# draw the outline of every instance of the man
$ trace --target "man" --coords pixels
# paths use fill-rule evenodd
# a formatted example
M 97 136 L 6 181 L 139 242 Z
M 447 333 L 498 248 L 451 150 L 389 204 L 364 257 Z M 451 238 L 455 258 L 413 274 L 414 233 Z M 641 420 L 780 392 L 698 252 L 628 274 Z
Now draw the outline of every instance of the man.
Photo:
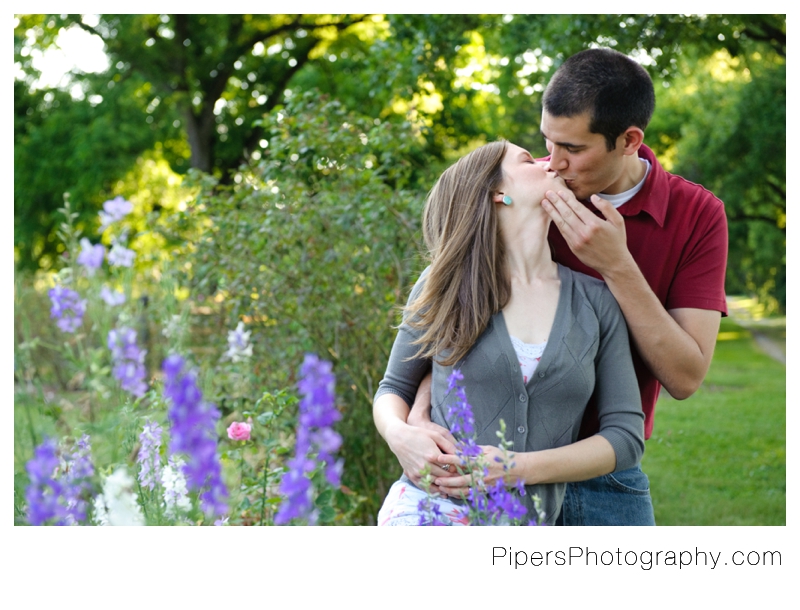
M 553 220 L 549 236 L 557 262 L 604 280 L 618 301 L 628 324 L 645 417 L 645 438 L 652 434 L 656 403 L 661 385 L 676 399 L 686 399 L 698 389 L 709 368 L 722 315 L 727 315 L 724 286 L 727 257 L 727 223 L 722 202 L 702 187 L 666 172 L 642 141 L 656 102 L 652 82 L 646 71 L 627 56 L 609 49 L 589 49 L 572 56 L 556 71 L 544 94 L 541 128 L 550 156 L 550 168 L 564 179 L 571 192 L 549 192 L 541 204 Z M 655 525 L 647 476 L 637 467 L 568 486 L 560 520 L 565 525 Z M 427 420 L 427 409 L 417 407 L 426 401 L 424 386 L 409 417 L 409 424 L 424 426 L 429 437 L 438 433 Z M 579 438 L 592 435 L 599 426 L 590 404 Z M 438 476 L 435 483 L 447 487 L 447 476 Z M 446 452 L 448 444 L 433 440 Z
M 589 49 L 569 58 L 555 74 L 544 94 L 541 130 L 551 154 L 550 167 L 563 177 L 574 195 L 550 193 L 542 204 L 553 220 L 550 237 L 556 259 L 567 266 L 604 279 L 621 306 L 632 338 L 634 360 L 642 396 L 646 439 L 652 434 L 655 407 L 661 385 L 676 399 L 686 399 L 698 389 L 709 368 L 722 315 L 727 315 L 724 286 L 727 257 L 727 223 L 722 203 L 705 189 L 664 171 L 650 150 L 643 145 L 644 132 L 654 107 L 654 89 L 646 70 L 622 54 L 608 49 Z M 646 476 L 637 468 L 569 486 L 562 513 L 565 525 L 654 524 Z M 582 436 L 592 434 L 597 422 L 586 416 Z M 576 201 L 591 198 L 600 216 Z

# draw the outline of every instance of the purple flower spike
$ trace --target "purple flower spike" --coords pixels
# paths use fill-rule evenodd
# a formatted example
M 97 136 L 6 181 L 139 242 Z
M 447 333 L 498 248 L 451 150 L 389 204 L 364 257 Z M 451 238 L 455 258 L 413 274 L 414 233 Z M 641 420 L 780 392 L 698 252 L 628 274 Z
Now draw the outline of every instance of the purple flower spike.
M 477 475 L 478 484 L 470 488 L 467 497 L 467 501 L 470 508 L 470 522 L 474 525 L 497 525 L 519 523 L 525 516 L 528 511 L 520 499 L 525 493 L 525 486 L 519 481 L 514 490 L 509 490 L 502 479 L 498 480 L 487 489 L 482 489 L 484 481 L 489 469 L 484 465 L 483 476 Z M 458 370 L 454 370 L 449 379 L 449 390 L 455 392 L 456 402 L 449 408 L 448 415 L 451 420 L 451 430 L 457 439 L 457 453 L 472 471 L 482 463 L 477 459 L 482 455 L 482 451 L 475 441 L 475 424 L 472 409 L 467 401 L 465 389 L 457 383 L 463 380 L 463 376 Z
M 143 429 L 139 437 L 140 443 L 140 448 L 137 459 L 140 469 L 138 477 L 142 486 L 152 491 L 161 479 L 161 468 L 160 449 L 162 442 L 162 428 L 158 423 L 151 421 L 147 421 L 144 425 Z
M 311 480 L 305 475 L 313 470 L 315 463 L 301 456 L 295 458 L 289 462 L 289 469 L 283 476 L 280 487 L 280 492 L 288 497 L 281 505 L 275 519 L 276 524 L 285 524 L 294 519 L 307 517 L 312 513 L 313 491 Z
M 54 439 L 47 439 L 35 449 L 34 456 L 26 465 L 30 481 L 26 491 L 26 499 L 28 506 L 28 520 L 31 525 L 43 525 L 52 520 L 62 521 L 66 516 L 66 511 L 64 507 L 59 501 L 63 487 L 55 476 L 60 463 L 57 454 L 57 445 Z
M 82 238 L 80 242 L 81 246 L 81 251 L 76 259 L 77 263 L 85 267 L 89 276 L 93 276 L 98 268 L 102 266 L 105 256 L 105 250 L 104 246 L 100 244 L 92 245 L 87 238 Z
M 74 450 L 60 459 L 56 440 L 47 439 L 35 449 L 34 456 L 26 465 L 30 481 L 26 491 L 26 499 L 28 506 L 28 520 L 31 525 L 74 525 L 86 520 L 88 504 L 87 500 L 91 490 L 91 478 L 94 473 L 88 436 L 84 435 L 78 442 Z
M 197 385 L 195 372 L 185 370 L 185 363 L 180 356 L 170 355 L 164 362 L 162 367 L 165 375 L 164 394 L 170 405 L 168 415 L 171 425 L 169 451 L 171 455 L 181 453 L 187 455 L 187 460 L 183 467 L 183 471 L 189 490 L 201 491 L 200 498 L 203 511 L 209 516 L 226 514 L 228 492 L 222 480 L 220 460 L 217 448 L 216 424 L 220 413 L 213 404 L 205 402 Z
M 136 342 L 136 331 L 127 327 L 110 330 L 108 337 L 108 346 L 112 353 L 113 367 L 113 374 L 120 382 L 122 388 L 137 397 L 142 397 L 146 392 L 148 387 L 144 380 L 147 374 L 144 362 L 146 351 L 139 348 Z
M 520 520 L 527 514 L 527 510 L 519 498 L 511 491 L 506 488 L 502 480 L 498 480 L 493 487 L 488 490 L 488 498 L 487 509 L 491 517 L 495 522 L 500 521 L 504 518 L 514 521 Z
M 450 521 L 443 516 L 439 505 L 429 495 L 418 502 L 419 519 L 418 526 L 446 526 L 450 525 Z
M 91 478 L 94 474 L 94 469 L 91 459 L 90 437 L 84 434 L 78 441 L 74 450 L 66 455 L 62 465 L 63 495 L 66 508 L 66 524 L 73 525 L 86 520 L 88 505 L 88 497 L 92 489 Z
M 73 333 L 79 328 L 82 323 L 83 315 L 85 314 L 87 301 L 85 299 L 81 299 L 78 293 L 70 289 L 59 285 L 53 288 L 48 292 L 51 302 L 51 318 L 57 320 L 57 325 L 62 332 Z
M 331 428 L 342 417 L 335 407 L 335 378 L 332 372 L 332 364 L 308 353 L 301 368 L 301 379 L 298 384 L 298 388 L 303 397 L 300 403 L 296 440 L 295 457 L 289 464 L 289 470 L 284 474 L 279 491 L 286 496 L 275 518 L 275 524 L 285 524 L 294 519 L 305 518 L 311 524 L 316 523 L 316 513 L 313 509 L 313 486 L 309 477 L 318 466 L 322 465 L 327 483 L 339 487 L 343 462 L 335 460 L 335 452 L 341 447 L 342 437 Z
M 118 196 L 103 203 L 103 210 L 98 214 L 101 222 L 100 232 L 102 232 L 110 225 L 122 219 L 133 210 L 133 204 L 120 196 Z
M 453 370 L 448 380 L 450 391 L 455 390 L 456 402 L 448 409 L 448 418 L 451 418 L 451 431 L 458 440 L 457 445 L 458 455 L 464 458 L 475 458 L 482 454 L 480 447 L 476 445 L 474 438 L 475 424 L 472 408 L 467 401 L 465 389 L 456 382 L 463 380 L 463 376 L 459 370 Z

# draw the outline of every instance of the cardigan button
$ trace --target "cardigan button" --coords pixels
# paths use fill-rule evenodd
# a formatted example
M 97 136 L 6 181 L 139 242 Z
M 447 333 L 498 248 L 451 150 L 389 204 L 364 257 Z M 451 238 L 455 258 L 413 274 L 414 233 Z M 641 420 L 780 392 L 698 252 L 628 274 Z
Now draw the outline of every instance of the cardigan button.
M 545 377 L 545 373 L 543 372 L 539 372 L 538 375 L 540 378 L 544 378 Z
M 525 430 L 524 426 L 519 426 L 517 429 L 517 431 L 521 434 L 525 432 Z
M 522 402 L 526 402 L 528 397 L 527 398 L 527 394 L 523 393 L 522 392 L 519 396 L 519 401 Z

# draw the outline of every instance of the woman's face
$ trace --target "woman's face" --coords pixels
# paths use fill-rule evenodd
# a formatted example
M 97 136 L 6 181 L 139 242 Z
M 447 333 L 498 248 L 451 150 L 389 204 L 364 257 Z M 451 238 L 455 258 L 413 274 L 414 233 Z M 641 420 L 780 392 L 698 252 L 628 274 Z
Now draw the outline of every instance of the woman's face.
M 566 184 L 555 172 L 550 171 L 547 163 L 535 161 L 528 151 L 516 145 L 509 143 L 506 150 L 501 166 L 503 173 L 503 180 L 501 192 L 511 198 L 514 205 L 533 204 L 538 207 L 547 190 L 566 190 Z

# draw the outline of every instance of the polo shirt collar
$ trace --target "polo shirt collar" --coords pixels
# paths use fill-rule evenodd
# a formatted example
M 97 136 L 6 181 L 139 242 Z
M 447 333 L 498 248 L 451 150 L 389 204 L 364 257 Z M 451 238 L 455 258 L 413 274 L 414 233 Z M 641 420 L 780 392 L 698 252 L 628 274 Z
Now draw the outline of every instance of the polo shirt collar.
M 659 226 L 663 228 L 667 210 L 669 187 L 666 172 L 657 161 L 653 151 L 643 144 L 638 151 L 638 156 L 649 161 L 651 165 L 650 172 L 641 190 L 630 200 L 616 209 L 622 216 L 635 216 L 644 211 L 653 218 Z

